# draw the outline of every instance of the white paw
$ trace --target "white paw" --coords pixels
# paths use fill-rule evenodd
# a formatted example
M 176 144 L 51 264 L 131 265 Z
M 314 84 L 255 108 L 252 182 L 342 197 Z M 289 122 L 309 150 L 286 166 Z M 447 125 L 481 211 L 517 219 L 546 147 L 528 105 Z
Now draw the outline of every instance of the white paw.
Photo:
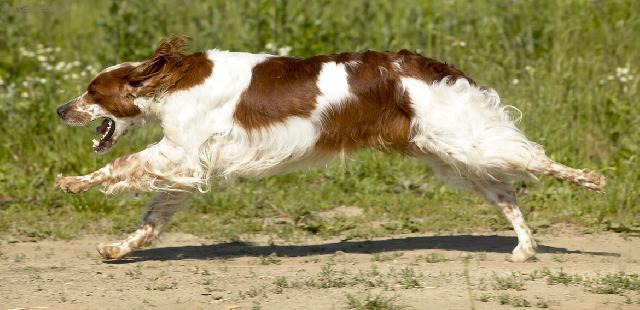
M 105 259 L 119 259 L 124 257 L 131 253 L 132 249 L 128 245 L 120 243 L 115 243 L 107 244 L 101 243 L 96 246 L 97 250 L 101 256 Z
M 536 246 L 534 241 L 531 247 L 524 247 L 520 244 L 513 250 L 512 261 L 515 262 L 523 262 L 529 259 L 534 256 L 535 256 L 535 248 Z

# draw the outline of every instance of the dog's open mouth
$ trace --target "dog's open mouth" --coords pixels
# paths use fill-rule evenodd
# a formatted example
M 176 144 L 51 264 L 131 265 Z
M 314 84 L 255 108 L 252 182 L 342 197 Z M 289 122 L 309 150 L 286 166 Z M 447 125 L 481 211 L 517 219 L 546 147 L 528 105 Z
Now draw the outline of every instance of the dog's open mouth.
M 104 117 L 102 122 L 96 129 L 97 139 L 93 139 L 93 148 L 95 152 L 100 153 L 105 151 L 115 143 L 114 135 L 116 127 L 116 124 L 114 120 L 108 117 Z

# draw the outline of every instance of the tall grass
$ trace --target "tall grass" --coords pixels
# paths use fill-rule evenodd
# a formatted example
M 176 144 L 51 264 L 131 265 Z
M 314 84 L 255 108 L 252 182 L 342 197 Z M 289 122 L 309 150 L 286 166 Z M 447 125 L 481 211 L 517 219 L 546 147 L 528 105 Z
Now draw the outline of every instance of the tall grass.
M 640 2 L 636 1 L 350 1 L 331 0 L 305 1 L 278 0 L 268 1 L 239 0 L 235 1 L 19 1 L 0 2 L 0 181 L 0 232 L 23 236 L 65 238 L 80 232 L 120 233 L 131 228 L 149 195 L 129 194 L 107 197 L 95 191 L 75 196 L 58 193 L 52 184 L 56 174 L 75 175 L 91 171 L 120 155 L 140 149 L 159 138 L 159 128 L 141 129 L 123 139 L 107 156 L 95 156 L 90 149 L 92 129 L 65 127 L 57 118 L 54 108 L 79 94 L 97 71 L 114 63 L 148 57 L 159 38 L 173 34 L 191 35 L 194 50 L 214 48 L 256 52 L 288 53 L 299 56 L 362 49 L 393 50 L 407 48 L 456 65 L 481 84 L 497 88 L 505 103 L 519 108 L 525 114 L 520 126 L 531 139 L 545 145 L 550 157 L 573 166 L 596 168 L 608 176 L 608 194 L 599 196 L 548 179 L 522 199 L 530 219 L 535 222 L 565 222 L 625 229 L 639 225 L 640 205 L 640 126 L 638 85 L 640 64 Z M 177 225 L 183 230 L 204 235 L 234 237 L 242 233 L 263 231 L 285 235 L 294 232 L 365 235 L 402 231 L 501 228 L 507 225 L 492 209 L 480 206 L 481 200 L 442 187 L 422 165 L 397 156 L 364 151 L 345 164 L 261 180 L 245 180 L 215 185 L 210 193 L 196 198 Z M 361 218 L 330 221 L 316 217 L 315 212 L 344 204 L 360 206 L 366 211 Z M 295 223 L 284 225 L 265 224 L 264 217 L 289 216 Z M 365 223 L 374 220 L 397 224 L 371 227 Z

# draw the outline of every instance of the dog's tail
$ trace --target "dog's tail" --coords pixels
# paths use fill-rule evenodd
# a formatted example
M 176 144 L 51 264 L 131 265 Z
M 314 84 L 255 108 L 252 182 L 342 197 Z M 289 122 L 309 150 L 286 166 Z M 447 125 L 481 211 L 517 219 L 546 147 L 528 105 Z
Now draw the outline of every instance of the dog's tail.
M 606 181 L 604 176 L 597 172 L 587 169 L 577 169 L 569 167 L 551 160 L 547 158 L 547 159 L 543 161 L 543 164 L 534 169 L 529 170 L 531 173 L 552 176 L 559 180 L 566 181 L 587 189 L 601 193 L 605 192 Z

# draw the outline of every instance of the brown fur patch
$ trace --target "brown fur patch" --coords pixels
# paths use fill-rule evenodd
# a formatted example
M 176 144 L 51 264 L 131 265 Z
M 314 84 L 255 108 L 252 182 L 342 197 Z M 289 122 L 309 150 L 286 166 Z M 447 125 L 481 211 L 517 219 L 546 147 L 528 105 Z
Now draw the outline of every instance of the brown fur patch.
M 128 117 L 137 115 L 141 112 L 133 103 L 135 97 L 128 93 L 127 94 L 128 78 L 134 67 L 126 64 L 125 66 L 106 72 L 100 74 L 89 84 L 87 96 L 85 101 L 90 104 L 97 104 L 116 117 Z
M 315 106 L 315 100 L 320 92 L 315 82 L 324 62 L 330 59 L 321 56 L 303 59 L 284 57 L 273 57 L 255 66 L 252 71 L 252 78 L 249 86 L 243 93 L 234 114 L 234 119 L 243 127 L 249 130 L 262 128 L 277 122 L 281 122 L 290 116 L 308 117 Z
M 465 78 L 473 85 L 475 85 L 475 81 L 466 76 L 462 71 L 449 64 L 425 57 L 417 53 L 406 50 L 402 50 L 397 53 L 402 69 L 402 74 L 405 76 L 411 77 L 422 80 L 429 84 L 433 83 L 435 81 L 439 81 L 448 76 L 449 78 L 448 83 L 453 84 L 458 78 Z
M 413 114 L 408 96 L 400 84 L 400 76 L 391 63 L 397 57 L 393 54 L 368 51 L 361 53 L 348 53 L 336 55 L 336 62 L 351 62 L 355 64 L 346 66 L 350 91 L 356 98 L 342 105 L 340 109 L 332 110 L 326 115 L 320 138 L 317 143 L 318 149 L 329 150 L 351 151 L 363 146 L 372 146 L 382 149 L 391 148 L 404 152 L 408 146 L 411 118 Z

